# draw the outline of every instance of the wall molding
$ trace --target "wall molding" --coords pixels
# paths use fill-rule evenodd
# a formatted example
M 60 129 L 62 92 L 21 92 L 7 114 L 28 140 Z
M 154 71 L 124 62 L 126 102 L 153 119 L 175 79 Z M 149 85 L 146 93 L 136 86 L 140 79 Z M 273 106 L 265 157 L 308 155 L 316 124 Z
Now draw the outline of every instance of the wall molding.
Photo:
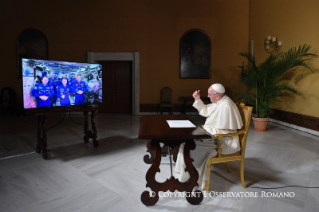
M 140 57 L 139 52 L 87 52 L 87 61 L 90 63 L 97 63 L 100 61 L 131 61 L 132 63 L 132 78 L 133 76 L 132 83 L 132 114 L 135 115 L 139 115 L 140 111 L 139 105 L 140 91 L 140 87 L 139 89 L 140 81 Z

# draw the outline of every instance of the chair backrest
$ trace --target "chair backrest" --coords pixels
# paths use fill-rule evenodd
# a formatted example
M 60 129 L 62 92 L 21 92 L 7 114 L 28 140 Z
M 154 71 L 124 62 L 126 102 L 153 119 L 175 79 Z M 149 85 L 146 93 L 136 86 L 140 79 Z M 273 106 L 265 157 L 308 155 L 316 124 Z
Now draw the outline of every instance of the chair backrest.
M 239 135 L 241 148 L 241 155 L 244 156 L 248 133 L 249 131 L 250 124 L 252 113 L 252 109 L 254 108 L 245 105 L 244 103 L 241 103 L 237 105 L 239 112 L 242 118 L 243 124 L 243 125 L 241 129 L 242 130 L 246 131 L 245 132 L 244 134 Z
M 172 89 L 169 88 L 169 87 L 165 87 L 160 90 L 161 96 L 161 103 L 171 103 L 172 101 Z
M 4 87 L 6 88 L 2 88 L 0 94 L 0 104 L 9 103 L 7 104 L 11 107 L 15 107 L 16 105 L 16 98 L 17 96 L 15 90 L 10 87 Z

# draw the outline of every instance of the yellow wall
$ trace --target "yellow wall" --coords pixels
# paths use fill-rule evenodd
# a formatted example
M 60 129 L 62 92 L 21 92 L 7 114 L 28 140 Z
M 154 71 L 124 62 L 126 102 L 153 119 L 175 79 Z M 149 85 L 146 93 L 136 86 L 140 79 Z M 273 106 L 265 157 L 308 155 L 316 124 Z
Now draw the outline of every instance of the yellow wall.
M 0 60 L 1 68 L 0 87 L 12 86 L 18 93 L 18 101 L 22 102 L 22 93 L 21 80 L 16 79 L 16 40 L 19 33 L 28 28 L 36 28 L 43 32 L 47 37 L 49 44 L 49 60 L 60 60 L 86 62 L 86 53 L 90 51 L 95 52 L 131 52 L 136 51 L 140 52 L 140 103 L 158 103 L 160 99 L 159 90 L 166 85 L 173 89 L 173 101 L 177 103 L 178 95 L 191 95 L 195 89 L 200 89 L 205 96 L 208 86 L 215 82 L 220 82 L 231 88 L 235 92 L 240 91 L 243 87 L 238 83 L 240 70 L 237 66 L 245 60 L 237 54 L 243 51 L 247 52 L 249 48 L 249 0 L 133 0 L 100 0 L 96 1 L 66 0 L 45 1 L 41 0 L 20 1 L 16 0 L 0 0 Z M 212 43 L 211 70 L 211 79 L 179 79 L 180 51 L 180 39 L 185 32 L 195 28 L 200 29 L 206 32 L 210 38 Z
M 292 47 L 297 47 L 302 44 L 308 44 L 312 46 L 313 50 L 312 52 L 319 54 L 319 0 L 250 0 L 250 39 L 254 41 L 254 52 L 257 62 L 262 62 L 268 55 L 264 49 L 264 40 L 268 34 L 269 35 L 278 37 L 283 43 L 281 50 L 286 51 Z M 313 66 L 315 74 L 300 68 L 296 70 L 296 74 L 289 79 L 289 83 L 295 87 L 299 92 L 300 94 L 293 97 L 288 97 L 282 98 L 282 102 L 275 106 L 274 108 L 282 110 L 310 116 L 319 117 L 318 103 L 319 101 L 319 59 L 313 60 Z

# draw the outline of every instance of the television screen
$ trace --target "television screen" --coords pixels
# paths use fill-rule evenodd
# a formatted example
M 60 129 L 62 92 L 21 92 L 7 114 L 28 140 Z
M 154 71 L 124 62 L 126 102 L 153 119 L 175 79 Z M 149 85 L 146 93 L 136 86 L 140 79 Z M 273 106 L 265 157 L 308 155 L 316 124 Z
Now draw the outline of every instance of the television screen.
M 36 108 L 57 107 L 64 106 L 83 105 L 102 104 L 102 66 L 99 64 L 58 61 L 31 59 L 26 59 L 22 58 L 22 71 L 23 93 L 24 109 Z

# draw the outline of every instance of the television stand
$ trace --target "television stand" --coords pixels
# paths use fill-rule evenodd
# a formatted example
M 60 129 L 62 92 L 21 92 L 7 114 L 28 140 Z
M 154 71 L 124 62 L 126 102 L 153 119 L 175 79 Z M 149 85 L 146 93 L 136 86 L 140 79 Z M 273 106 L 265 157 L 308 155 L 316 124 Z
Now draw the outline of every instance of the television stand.
M 84 107 L 80 108 L 74 108 L 70 109 L 66 108 L 62 109 L 55 109 L 43 110 L 43 112 L 39 111 L 38 111 L 34 114 L 37 116 L 38 122 L 37 133 L 37 137 L 36 152 L 38 153 L 42 153 L 43 160 L 48 158 L 47 140 L 46 127 L 46 122 L 47 116 L 52 115 L 68 113 L 77 112 L 83 112 L 84 116 L 84 138 L 83 136 L 84 143 L 88 143 L 89 139 L 91 138 L 93 142 L 93 145 L 96 149 L 99 145 L 99 143 L 97 139 L 97 130 L 95 124 L 95 117 L 97 110 L 97 108 L 89 107 Z M 91 130 L 89 130 L 88 122 L 89 112 L 91 112 Z

